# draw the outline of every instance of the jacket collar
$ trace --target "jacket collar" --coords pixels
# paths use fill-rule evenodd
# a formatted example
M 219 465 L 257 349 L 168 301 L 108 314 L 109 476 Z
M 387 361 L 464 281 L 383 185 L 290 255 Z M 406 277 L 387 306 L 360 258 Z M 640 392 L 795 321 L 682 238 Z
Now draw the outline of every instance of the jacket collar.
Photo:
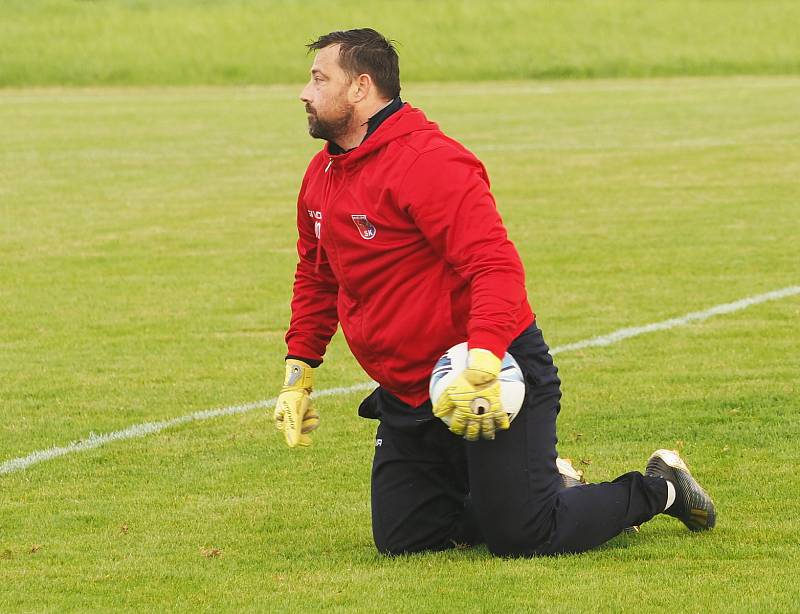
M 403 103 L 399 96 L 391 101 L 385 106 L 367 120 L 367 132 L 362 140 L 362 144 L 367 140 L 372 133 L 390 116 L 402 108 Z M 332 141 L 328 141 L 328 152 L 332 155 L 339 155 L 351 151 L 356 148 L 345 150 Z

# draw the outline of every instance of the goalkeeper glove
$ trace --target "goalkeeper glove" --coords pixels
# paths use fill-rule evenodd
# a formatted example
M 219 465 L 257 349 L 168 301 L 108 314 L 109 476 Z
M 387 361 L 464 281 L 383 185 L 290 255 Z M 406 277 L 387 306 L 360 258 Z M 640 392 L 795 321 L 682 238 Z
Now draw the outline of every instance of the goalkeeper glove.
M 494 439 L 496 430 L 504 430 L 509 428 L 509 416 L 502 408 L 500 400 L 500 384 L 498 378 L 502 361 L 489 350 L 475 348 L 469 350 L 467 368 L 443 393 L 436 401 L 433 407 L 434 416 L 451 421 L 449 427 L 452 432 L 465 438 L 470 441 L 474 441 L 481 437 L 485 439 Z
M 283 431 L 286 442 L 289 447 L 304 446 L 311 446 L 311 440 L 308 434 L 319 426 L 319 416 L 311 405 L 311 396 L 313 374 L 312 367 L 302 361 L 294 359 L 286 359 L 285 381 L 278 397 L 274 413 L 275 426 L 278 430 Z

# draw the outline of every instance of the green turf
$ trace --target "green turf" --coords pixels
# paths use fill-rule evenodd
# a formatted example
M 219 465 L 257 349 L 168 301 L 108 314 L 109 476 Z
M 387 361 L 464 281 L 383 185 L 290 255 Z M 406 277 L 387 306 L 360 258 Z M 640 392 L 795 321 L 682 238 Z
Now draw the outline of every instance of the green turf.
M 800 16 L 800 3 L 793 0 L 661 0 L 649 3 L 643 0 L 502 0 L 498 1 L 428 0 L 305 0 L 4 0 L 0 5 L 0 86 L 80 84 L 256 84 L 297 83 L 308 70 L 303 46 L 321 34 L 337 29 L 371 26 L 398 40 L 404 77 L 410 81 L 458 81 L 568 77 L 740 74 L 797 74 L 800 70 L 800 39 L 796 34 Z
M 800 297 L 792 297 L 685 327 L 556 357 L 564 382 L 560 452 L 575 459 L 593 481 L 642 467 L 653 448 L 678 447 L 719 504 L 719 527 L 711 534 L 691 535 L 672 519 L 656 519 L 636 538 L 621 537 L 593 554 L 544 560 L 498 561 L 479 549 L 395 559 L 379 558 L 370 541 L 368 490 L 373 424 L 355 417 L 358 394 L 318 400 L 324 420 L 311 450 L 288 451 L 262 411 L 204 422 L 50 461 L 0 478 L 0 611 L 431 611 L 793 611 L 800 596 L 794 572 L 799 561 L 797 465 Z M 280 383 L 293 263 L 294 199 L 304 166 L 318 144 L 308 139 L 296 87 L 163 89 L 5 90 L 0 98 L 0 461 L 133 424 L 273 396 Z M 481 156 L 490 171 L 498 204 L 525 263 L 530 296 L 551 345 L 559 345 L 800 283 L 800 117 L 800 79 L 767 77 L 406 85 L 406 96 Z M 365 380 L 338 335 L 317 378 L 319 390 Z

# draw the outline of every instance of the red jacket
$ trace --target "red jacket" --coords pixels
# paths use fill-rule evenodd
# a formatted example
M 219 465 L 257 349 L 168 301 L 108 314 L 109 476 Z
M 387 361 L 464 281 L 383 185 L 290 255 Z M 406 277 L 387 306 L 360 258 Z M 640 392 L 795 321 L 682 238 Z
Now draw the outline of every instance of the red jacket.
M 331 155 L 327 146 L 310 161 L 298 198 L 299 259 L 294 283 L 291 324 L 286 336 L 289 354 L 319 361 L 339 322 L 352 352 L 365 371 L 384 388 L 414 408 L 428 399 L 429 376 L 438 357 L 454 344 L 468 340 L 470 347 L 485 348 L 502 357 L 511 341 L 535 320 L 527 301 L 522 264 L 498 214 L 484 166 L 469 150 L 445 135 L 417 109 L 406 104 L 388 118 L 359 147 L 341 155 Z

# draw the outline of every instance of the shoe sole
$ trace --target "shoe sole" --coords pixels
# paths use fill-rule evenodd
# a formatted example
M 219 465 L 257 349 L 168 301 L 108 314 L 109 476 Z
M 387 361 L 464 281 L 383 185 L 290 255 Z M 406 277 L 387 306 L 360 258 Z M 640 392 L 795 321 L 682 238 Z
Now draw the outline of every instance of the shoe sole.
M 570 460 L 559 457 L 557 457 L 556 462 L 558 470 L 561 476 L 562 481 L 564 488 L 570 488 L 587 484 L 587 483 L 582 473 L 575 469 Z M 633 535 L 639 533 L 639 526 L 635 525 L 622 529 L 626 534 Z
M 582 485 L 586 483 L 582 473 L 576 470 L 569 459 L 557 457 L 556 462 L 557 468 L 561 476 L 564 487 L 569 488 Z

